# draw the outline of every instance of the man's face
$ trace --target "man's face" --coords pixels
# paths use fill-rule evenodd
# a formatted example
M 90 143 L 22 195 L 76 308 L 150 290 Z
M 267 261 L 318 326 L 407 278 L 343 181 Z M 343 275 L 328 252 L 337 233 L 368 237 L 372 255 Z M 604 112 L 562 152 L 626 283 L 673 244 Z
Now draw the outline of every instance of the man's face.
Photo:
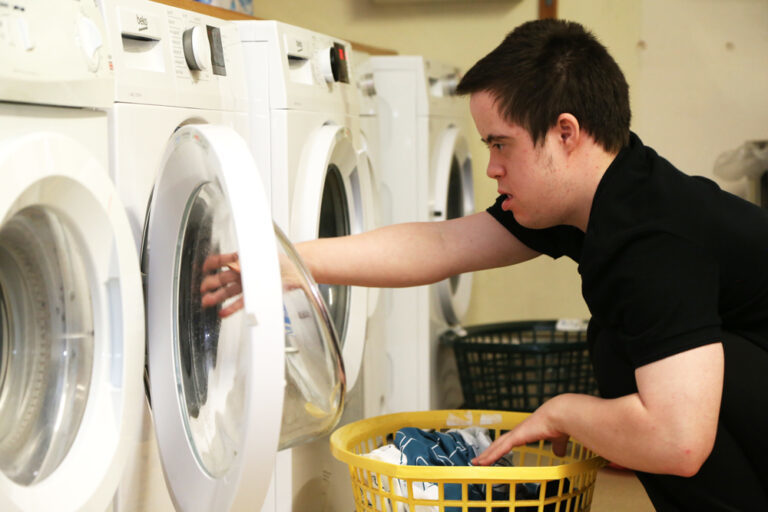
M 485 91 L 472 94 L 470 101 L 470 108 L 475 124 L 482 139 L 489 148 L 490 156 L 486 174 L 498 182 L 497 193 L 506 196 L 502 208 L 513 212 L 517 221 L 523 226 L 531 228 L 543 228 L 565 223 L 564 199 L 565 185 L 562 181 L 562 173 L 558 172 L 552 148 L 553 142 L 549 133 L 536 148 L 529 133 L 522 127 L 507 121 L 499 113 L 494 96 Z

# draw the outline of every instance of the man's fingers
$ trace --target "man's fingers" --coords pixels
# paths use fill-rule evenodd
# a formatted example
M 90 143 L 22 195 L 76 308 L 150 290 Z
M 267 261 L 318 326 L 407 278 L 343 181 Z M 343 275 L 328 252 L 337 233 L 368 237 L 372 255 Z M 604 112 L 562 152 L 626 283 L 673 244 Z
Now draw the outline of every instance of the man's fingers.
M 203 264 L 203 272 L 211 272 L 220 268 L 229 266 L 238 261 L 239 258 L 238 253 L 230 253 L 226 254 L 212 254 L 207 257 Z M 238 268 L 239 270 L 239 263 Z
M 237 272 L 229 270 L 225 270 L 207 276 L 202 280 L 200 288 L 201 293 L 204 293 L 215 290 L 233 283 L 240 283 L 240 274 Z
M 242 293 L 242 286 L 238 281 L 210 292 L 206 293 L 202 296 L 201 301 L 203 307 L 209 307 L 214 306 L 223 302 L 227 299 Z
M 563 436 L 552 440 L 552 447 L 553 453 L 559 457 L 564 457 L 566 453 L 569 437 L 567 436 Z
M 497 439 L 482 453 L 471 462 L 475 465 L 480 465 L 485 466 L 493 464 L 500 458 L 509 452 L 515 445 L 510 431 Z
M 244 307 L 244 300 L 242 296 L 227 306 L 223 308 L 219 311 L 219 318 L 225 318 L 231 315 L 240 310 Z

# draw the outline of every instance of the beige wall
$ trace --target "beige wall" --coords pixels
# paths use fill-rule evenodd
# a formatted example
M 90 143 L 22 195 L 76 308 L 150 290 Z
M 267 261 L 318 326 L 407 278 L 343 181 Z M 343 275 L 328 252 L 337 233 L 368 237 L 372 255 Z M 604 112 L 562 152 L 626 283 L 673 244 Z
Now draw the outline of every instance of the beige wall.
M 768 2 L 761 0 L 559 0 L 559 17 L 582 22 L 607 46 L 624 71 L 629 82 L 634 114 L 633 127 L 647 143 L 655 146 L 673 162 L 692 174 L 707 174 L 716 155 L 751 136 L 768 137 L 768 93 L 768 31 Z M 371 0 L 287 0 L 254 0 L 254 15 L 266 18 L 274 18 L 362 43 L 392 49 L 402 54 L 419 54 L 467 69 L 500 42 L 506 33 L 520 23 L 538 17 L 538 0 L 444 1 L 425 3 L 374 4 Z M 472 303 L 465 324 L 515 319 L 589 316 L 580 294 L 580 282 L 574 262 L 542 257 L 516 267 L 480 272 L 475 276 Z M 477 209 L 490 204 L 495 197 L 495 184 L 484 175 L 488 154 L 473 132 L 470 136 L 475 169 Z

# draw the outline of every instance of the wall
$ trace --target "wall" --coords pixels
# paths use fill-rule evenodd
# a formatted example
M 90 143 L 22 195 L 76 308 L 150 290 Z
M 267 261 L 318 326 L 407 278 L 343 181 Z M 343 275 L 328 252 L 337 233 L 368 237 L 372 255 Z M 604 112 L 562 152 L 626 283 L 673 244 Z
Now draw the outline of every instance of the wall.
M 691 174 L 711 175 L 712 162 L 719 152 L 737 146 L 748 137 L 768 137 L 768 95 L 764 91 L 768 90 L 768 2 L 763 0 L 559 0 L 559 17 L 580 22 L 591 29 L 617 60 L 629 82 L 634 116 L 632 129 L 674 163 Z M 292 0 L 288 2 L 254 0 L 254 15 L 266 18 L 274 18 L 370 45 L 396 50 L 402 54 L 417 54 L 452 63 L 465 70 L 494 47 L 514 26 L 538 16 L 537 0 L 459 1 L 381 5 L 368 0 Z M 516 267 L 480 272 L 475 276 L 472 304 L 465 323 L 472 324 L 514 319 L 589 316 L 580 294 L 580 282 L 574 262 L 542 257 Z M 475 172 L 477 208 L 483 208 L 495 199 L 496 184 L 484 176 L 488 153 L 473 131 L 470 136 Z M 739 184 L 723 184 L 737 190 Z
M 721 152 L 738 146 L 748 139 L 768 139 L 768 3 L 764 0 L 644 0 L 642 31 L 637 49 L 640 70 L 636 94 L 635 129 L 646 144 L 650 145 L 687 173 L 714 178 L 712 171 L 715 159 Z M 745 182 L 719 182 L 725 188 L 743 195 Z

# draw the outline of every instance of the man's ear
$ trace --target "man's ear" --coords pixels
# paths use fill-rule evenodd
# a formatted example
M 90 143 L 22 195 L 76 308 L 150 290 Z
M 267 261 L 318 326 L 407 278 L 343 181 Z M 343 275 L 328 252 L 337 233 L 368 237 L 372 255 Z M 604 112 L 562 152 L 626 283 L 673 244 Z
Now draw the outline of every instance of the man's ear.
M 581 134 L 579 123 L 575 116 L 569 113 L 561 113 L 557 119 L 555 127 L 560 142 L 566 151 L 570 153 L 572 151 L 579 145 Z

